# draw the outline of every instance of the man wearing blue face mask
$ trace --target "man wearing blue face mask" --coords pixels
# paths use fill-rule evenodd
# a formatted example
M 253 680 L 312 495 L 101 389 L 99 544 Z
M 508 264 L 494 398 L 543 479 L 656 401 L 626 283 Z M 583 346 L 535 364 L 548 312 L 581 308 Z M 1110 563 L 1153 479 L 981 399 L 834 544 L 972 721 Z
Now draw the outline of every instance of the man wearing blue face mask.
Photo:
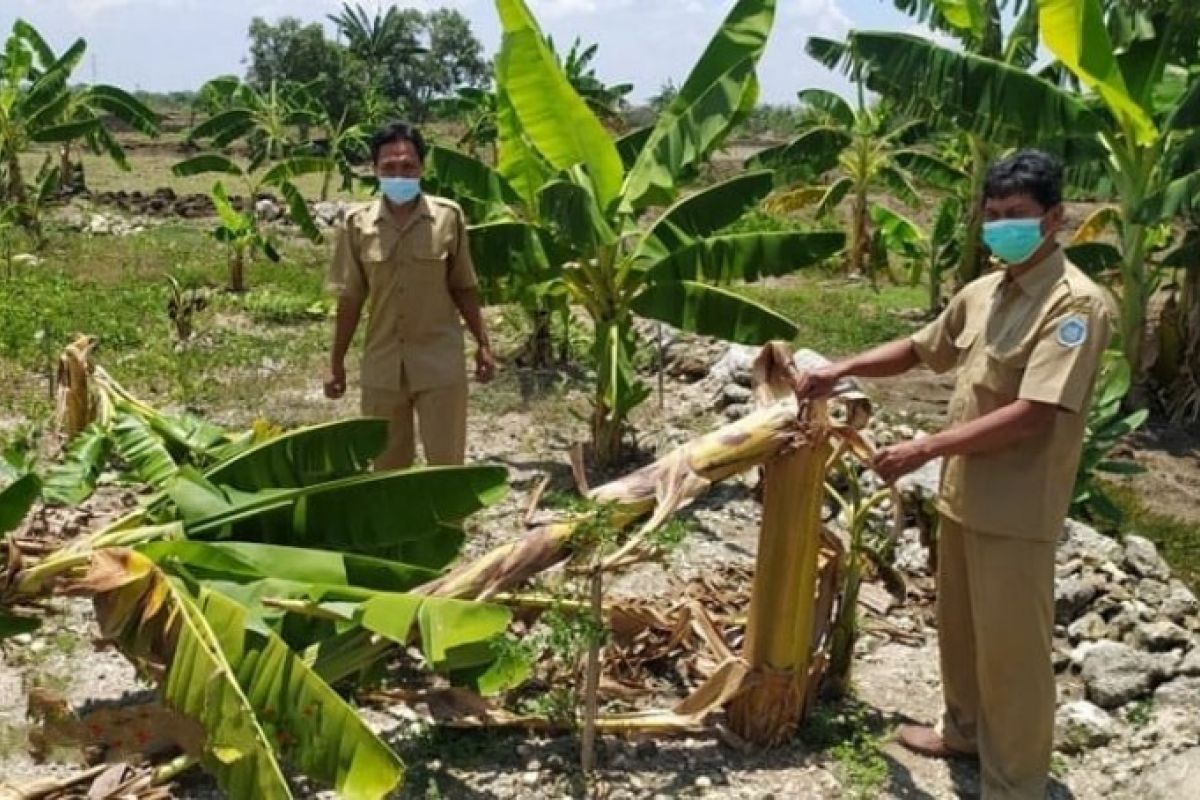
M 426 147 L 419 130 L 397 122 L 382 129 L 373 137 L 370 150 L 383 197 L 348 214 L 339 232 L 329 283 L 338 300 L 330 373 L 324 385 L 327 397 L 340 398 L 346 391 L 345 357 L 365 306 L 369 305 L 369 319 L 361 369 L 363 414 L 390 419 L 389 444 L 374 464 L 380 469 L 405 468 L 414 463 L 418 429 L 427 463 L 434 465 L 462 464 L 465 456 L 467 389 L 461 318 L 476 341 L 476 379 L 487 383 L 495 374 L 495 362 L 484 323 L 462 209 L 450 200 L 421 193 L 421 178 Z
M 944 431 L 879 451 L 873 467 L 889 483 L 937 457 L 945 457 L 939 498 L 938 623 L 945 711 L 938 727 L 901 726 L 897 738 L 911 750 L 932 757 L 979 756 L 985 800 L 1043 800 L 1051 759 L 1056 692 L 1052 660 L 1054 553 L 1071 497 L 1095 375 L 1109 336 L 1109 302 L 1102 290 L 1066 260 L 1055 238 L 1063 222 L 1061 165 L 1049 154 L 1026 149 L 991 166 L 986 180 L 984 242 L 1004 267 L 970 284 L 954 297 L 940 317 L 915 335 L 793 378 L 799 399 L 828 395 L 843 376 L 889 377 L 923 364 L 936 371 L 959 370 Z

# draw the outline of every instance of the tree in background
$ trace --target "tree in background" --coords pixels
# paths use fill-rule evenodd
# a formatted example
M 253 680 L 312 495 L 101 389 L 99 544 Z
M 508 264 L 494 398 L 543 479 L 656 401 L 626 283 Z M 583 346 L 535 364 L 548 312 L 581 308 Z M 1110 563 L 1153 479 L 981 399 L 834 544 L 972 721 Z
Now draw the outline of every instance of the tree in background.
M 250 48 L 247 60 L 246 83 L 261 92 L 269 90 L 271 85 L 301 84 L 307 86 L 333 117 L 339 117 L 348 110 L 355 100 L 352 88 L 354 82 L 344 48 L 326 39 L 323 27 L 320 23 L 304 24 L 300 19 L 288 16 L 280 18 L 273 24 L 258 16 L 252 19 L 249 30 Z

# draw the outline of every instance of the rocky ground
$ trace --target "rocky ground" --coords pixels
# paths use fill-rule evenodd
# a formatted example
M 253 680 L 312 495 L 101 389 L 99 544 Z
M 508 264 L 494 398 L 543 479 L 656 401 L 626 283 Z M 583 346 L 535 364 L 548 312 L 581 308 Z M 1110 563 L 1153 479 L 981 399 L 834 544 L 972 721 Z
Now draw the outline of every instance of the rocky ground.
M 1059 549 L 1055 649 L 1060 688 L 1054 794 L 1055 798 L 1184 798 L 1200 779 L 1200 611 L 1192 591 L 1175 579 L 1149 542 L 1133 536 L 1119 543 L 1077 523 L 1068 524 Z M 979 771 L 971 762 L 928 762 L 887 743 L 888 731 L 900 722 L 936 720 L 940 696 L 928 555 L 916 526 L 908 528 L 898 545 L 897 562 L 907 581 L 905 603 L 896 605 L 879 586 L 864 594 L 863 631 L 854 668 L 855 700 L 820 712 L 812 731 L 786 746 L 770 752 L 746 751 L 716 724 L 709 735 L 658 739 L 604 738 L 591 796 L 614 798 L 840 798 L 844 797 L 941 798 L 977 796 Z M 449 732 L 430 729 L 405 705 L 370 709 L 370 719 L 385 732 L 412 769 L 404 798 L 557 798 L 582 796 L 574 739 L 489 731 Z M 35 636 L 4 644 L 0 664 L 0 783 L 16 787 L 32 779 L 78 773 L 70 753 L 52 748 L 40 765 L 27 752 L 29 690 L 40 685 L 62 692 L 73 706 L 144 689 L 120 655 L 90 645 L 95 633 L 87 604 L 65 599 L 53 602 L 49 624 Z M 506 502 L 478 516 L 469 548 L 475 553 L 511 537 L 534 485 L 548 474 L 555 489 L 571 486 L 565 451 L 581 434 L 581 425 L 566 410 L 581 399 L 569 390 L 537 388 L 510 374 L 501 385 L 475 396 L 470 458 L 501 461 L 510 468 L 513 490 Z M 716 487 L 687 512 L 692 533 L 664 568 L 645 566 L 617 582 L 612 594 L 670 601 L 679 582 L 732 567 L 752 568 L 759 514 L 751 475 Z M 656 438 L 640 442 L 649 457 L 748 410 L 747 352 L 690 340 L 673 345 L 662 416 L 649 426 Z M 33 524 L 44 536 L 68 536 L 113 515 L 133 499 L 126 490 L 103 491 L 83 512 L 48 512 Z M 881 441 L 908 436 L 938 413 L 937 391 L 919 395 L 929 414 L 896 416 L 885 409 L 906 407 L 885 394 L 872 432 Z M 200 775 L 175 786 L 176 796 L 192 798 L 214 796 L 212 785 Z M 910 501 L 928 497 L 937 475 L 928 468 L 905 487 Z M 942 379 L 924 377 L 935 389 Z M 349 399 L 339 411 L 352 413 Z

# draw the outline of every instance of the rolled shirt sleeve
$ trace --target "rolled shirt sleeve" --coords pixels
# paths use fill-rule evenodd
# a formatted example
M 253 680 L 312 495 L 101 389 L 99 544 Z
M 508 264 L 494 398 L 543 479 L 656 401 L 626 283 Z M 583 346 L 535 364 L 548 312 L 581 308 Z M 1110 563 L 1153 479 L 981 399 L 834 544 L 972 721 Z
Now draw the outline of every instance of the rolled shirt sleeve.
M 1056 313 L 1049 315 L 1039 331 L 1020 385 L 1018 398 L 1053 405 L 1070 412 L 1080 413 L 1089 396 L 1101 357 L 1109 342 L 1110 330 L 1109 314 L 1100 302 L 1090 299 L 1073 301 Z
M 910 337 L 921 362 L 936 373 L 945 373 L 957 365 L 959 352 L 955 344 L 955 339 L 963 328 L 965 313 L 965 306 L 961 293 L 952 299 L 945 310 L 932 322 Z
M 329 274 L 327 284 L 329 291 L 340 299 L 364 301 L 368 293 L 368 283 L 364 269 L 355 247 L 351 220 L 348 216 L 337 229 L 334 255 Z
M 448 276 L 448 285 L 453 290 L 461 290 L 477 288 L 478 282 L 471 255 L 464 213 L 459 207 L 456 211 L 457 223 L 456 242 L 450 261 Z

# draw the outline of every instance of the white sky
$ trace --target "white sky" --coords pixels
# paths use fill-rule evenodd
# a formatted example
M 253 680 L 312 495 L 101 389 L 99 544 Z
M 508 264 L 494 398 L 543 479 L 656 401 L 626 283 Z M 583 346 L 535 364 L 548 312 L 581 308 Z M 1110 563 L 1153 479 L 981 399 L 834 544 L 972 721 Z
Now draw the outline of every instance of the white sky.
M 32 22 L 59 51 L 80 35 L 89 41 L 89 55 L 77 74 L 81 80 L 114 83 L 125 88 L 158 91 L 195 88 L 216 74 L 244 74 L 249 22 L 256 15 L 272 20 L 288 14 L 309 21 L 325 21 L 325 15 L 341 8 L 336 0 L 0 0 L 0 31 L 6 33 L 17 16 Z M 599 43 L 597 71 L 608 82 L 629 81 L 635 83 L 635 100 L 653 95 L 669 78 L 681 82 L 733 0 L 529 0 L 544 29 L 565 46 L 576 36 Z M 913 22 L 894 10 L 890 0 L 781 0 L 772 39 L 759 70 L 765 102 L 792 102 L 798 89 L 816 86 L 844 90 L 845 78 L 822 67 L 803 54 L 803 43 L 809 34 L 838 38 L 851 28 L 910 30 Z M 445 5 L 457 7 L 466 15 L 490 55 L 500 39 L 492 0 L 418 0 L 382 4 L 425 8 Z M 370 9 L 376 0 L 359 0 Z

